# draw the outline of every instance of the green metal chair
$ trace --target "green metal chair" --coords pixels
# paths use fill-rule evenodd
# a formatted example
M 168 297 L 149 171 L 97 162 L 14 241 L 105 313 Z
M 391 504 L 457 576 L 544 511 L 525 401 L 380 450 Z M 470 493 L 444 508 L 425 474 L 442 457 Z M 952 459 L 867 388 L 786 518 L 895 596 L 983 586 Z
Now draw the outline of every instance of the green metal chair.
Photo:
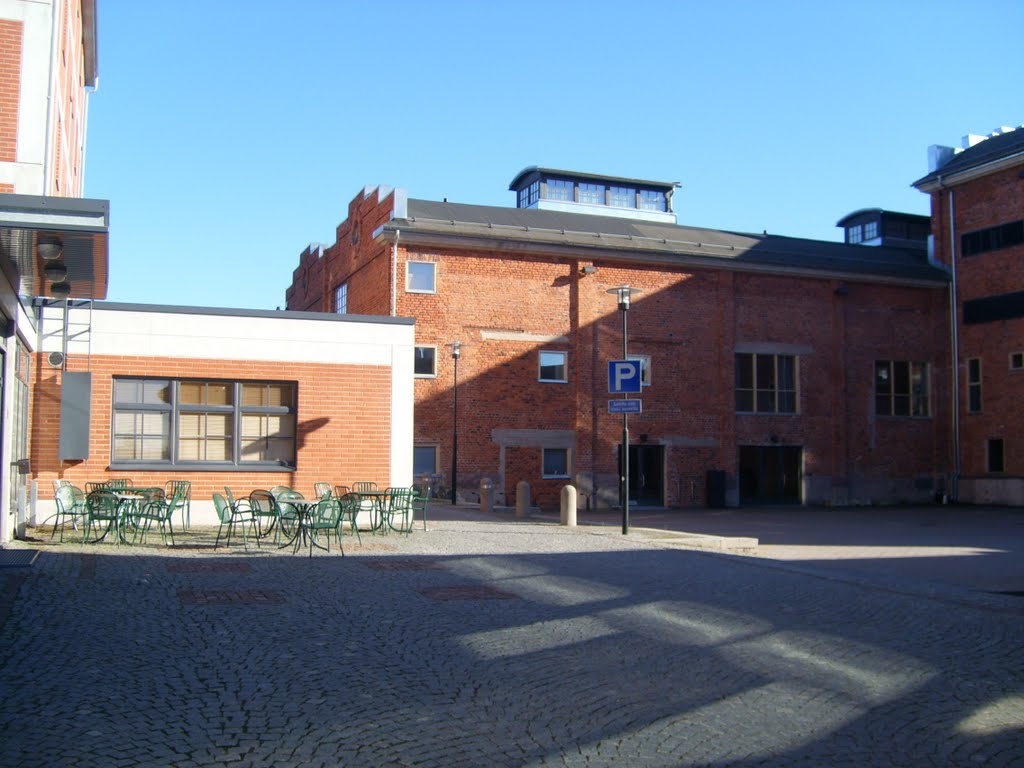
M 122 490 L 135 487 L 133 481 L 128 478 L 115 478 L 107 480 L 107 487 L 116 490 Z
M 339 536 L 341 535 L 345 522 L 348 521 L 351 531 L 355 534 L 361 546 L 361 537 L 357 522 L 357 518 L 361 505 L 361 500 L 357 494 L 347 492 L 337 497 L 341 508 L 341 514 L 339 518 L 338 531 Z
M 242 523 L 243 548 L 247 549 L 247 535 L 245 526 L 247 523 L 251 527 L 253 534 L 256 534 L 256 520 L 248 506 L 243 508 L 237 505 L 231 505 L 222 494 L 214 493 L 213 498 L 214 505 L 220 521 L 215 547 L 219 547 L 219 540 L 226 525 L 227 527 L 227 537 L 226 544 L 229 548 L 231 537 L 238 523 Z M 255 536 L 258 547 L 259 545 L 259 537 Z
M 345 555 L 342 543 L 340 530 L 342 511 L 341 503 L 336 499 L 329 497 L 320 500 L 302 522 L 302 526 L 308 537 L 310 546 L 309 555 L 311 558 L 314 546 L 330 552 L 330 533 L 334 530 L 340 552 Z M 326 546 L 320 544 L 318 540 L 321 532 L 326 536 Z M 296 548 L 300 540 L 297 536 L 296 543 Z
M 84 525 L 87 513 L 86 504 L 86 494 L 80 489 L 69 484 L 58 487 L 54 496 L 56 508 L 54 527 L 50 538 L 52 539 L 59 526 L 61 534 L 59 541 L 63 541 L 64 526 L 70 521 L 73 529 L 77 529 L 80 521 Z
M 427 509 L 429 498 L 429 485 L 423 484 L 416 484 L 412 486 L 413 495 L 412 499 L 413 515 L 417 510 L 421 513 L 423 524 L 423 530 L 427 530 Z
M 274 542 L 279 544 L 282 533 L 289 540 L 293 539 L 298 521 L 298 516 L 294 508 L 279 501 L 270 491 L 262 490 L 254 490 L 249 497 L 249 505 L 252 514 L 257 521 L 259 537 L 265 538 L 273 532 L 275 537 Z
M 120 500 L 110 492 L 102 490 L 97 490 L 90 493 L 86 496 L 85 528 L 82 540 L 91 543 L 97 543 L 103 540 L 111 530 L 115 531 L 118 544 L 121 539 L 121 519 Z M 97 525 L 102 526 L 103 534 L 97 538 L 90 538 L 93 534 L 93 528 Z
M 179 496 L 179 500 L 175 511 L 180 510 L 183 530 L 188 530 L 190 527 L 190 515 L 191 485 L 190 481 L 184 480 L 170 480 L 165 483 L 164 490 L 167 497 Z
M 387 498 L 384 519 L 381 525 L 382 532 L 387 533 L 388 529 L 402 532 L 407 534 L 411 532 L 413 519 L 413 488 L 392 487 L 387 489 Z
M 326 482 L 316 482 L 314 485 L 314 495 L 319 499 L 330 497 L 332 493 L 332 487 L 330 483 Z
M 170 545 L 174 546 L 172 515 L 179 506 L 180 494 L 175 494 L 171 499 L 161 498 L 159 494 L 153 494 L 143 500 L 132 510 L 130 523 L 134 528 L 133 542 L 140 540 L 144 543 L 147 535 L 155 523 L 158 527 L 164 544 L 168 543 L 168 532 L 170 536 Z

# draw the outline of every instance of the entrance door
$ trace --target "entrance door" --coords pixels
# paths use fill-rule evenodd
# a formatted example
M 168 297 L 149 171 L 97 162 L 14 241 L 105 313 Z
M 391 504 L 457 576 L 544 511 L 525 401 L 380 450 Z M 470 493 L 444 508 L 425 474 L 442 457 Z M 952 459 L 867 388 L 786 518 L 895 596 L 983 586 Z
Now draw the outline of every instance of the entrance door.
M 802 446 L 772 446 L 741 446 L 739 471 L 740 479 L 740 502 L 750 504 L 801 504 L 801 490 Z
M 630 445 L 630 498 L 639 506 L 664 506 L 663 485 L 664 469 L 664 447 L 656 445 L 641 445 Z

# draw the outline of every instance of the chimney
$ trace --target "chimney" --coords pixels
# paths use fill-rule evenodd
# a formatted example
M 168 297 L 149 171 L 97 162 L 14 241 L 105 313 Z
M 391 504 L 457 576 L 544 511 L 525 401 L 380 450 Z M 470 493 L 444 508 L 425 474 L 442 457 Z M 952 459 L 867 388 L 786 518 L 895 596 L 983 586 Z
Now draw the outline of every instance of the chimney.
M 945 146 L 937 145 L 931 145 L 928 150 L 928 167 L 929 173 L 935 172 L 941 168 L 953 158 L 960 150 Z

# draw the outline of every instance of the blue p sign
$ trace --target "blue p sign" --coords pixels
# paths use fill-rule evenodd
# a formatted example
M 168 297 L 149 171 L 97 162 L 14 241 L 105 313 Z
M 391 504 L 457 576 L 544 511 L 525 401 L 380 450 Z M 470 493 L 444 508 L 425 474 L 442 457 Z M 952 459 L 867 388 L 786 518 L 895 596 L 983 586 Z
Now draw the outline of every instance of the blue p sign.
M 609 393 L 641 393 L 641 360 L 619 360 L 617 361 L 609 361 L 608 365 L 609 379 Z

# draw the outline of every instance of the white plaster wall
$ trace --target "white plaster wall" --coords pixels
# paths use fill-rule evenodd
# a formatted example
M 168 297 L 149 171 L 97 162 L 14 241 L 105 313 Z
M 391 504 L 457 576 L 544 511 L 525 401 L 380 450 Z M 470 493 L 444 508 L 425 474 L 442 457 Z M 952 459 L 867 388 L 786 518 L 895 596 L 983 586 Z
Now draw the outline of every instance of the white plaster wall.
M 161 312 L 106 310 L 101 307 L 92 309 L 90 339 L 91 353 L 95 355 L 150 356 L 188 358 L 391 365 L 394 359 L 393 345 L 408 346 L 411 367 L 413 355 L 414 330 L 411 325 L 336 321 L 337 315 L 328 315 L 332 320 L 298 319 L 282 314 L 278 317 L 231 316 L 183 313 L 172 310 Z M 86 310 L 78 310 L 75 320 L 84 320 L 81 313 Z M 69 355 L 77 351 L 69 348 Z
M 0 163 L 0 182 L 13 184 L 17 194 L 45 195 L 46 181 L 44 177 L 47 130 L 48 98 L 52 73 L 52 42 L 54 23 L 54 3 L 49 0 L 0 0 L 0 18 L 23 22 L 23 34 L 21 86 L 18 120 L 17 158 L 15 163 Z

